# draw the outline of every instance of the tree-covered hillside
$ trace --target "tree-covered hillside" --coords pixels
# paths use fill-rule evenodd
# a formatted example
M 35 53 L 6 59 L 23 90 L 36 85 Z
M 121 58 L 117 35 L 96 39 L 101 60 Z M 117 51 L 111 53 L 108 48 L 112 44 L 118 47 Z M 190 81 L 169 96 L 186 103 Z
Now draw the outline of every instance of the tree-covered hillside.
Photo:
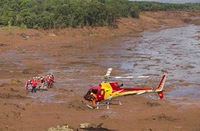
M 15 26 L 27 28 L 41 28 L 48 29 L 53 28 L 76 27 L 81 26 L 79 27 L 88 26 L 103 26 L 107 25 L 112 26 L 116 26 L 116 21 L 121 17 L 126 17 L 130 16 L 135 18 L 139 18 L 139 13 L 142 11 L 147 11 L 170 10 L 200 10 L 200 4 L 172 4 L 152 2 L 136 2 L 125 0 L 0 0 L 0 26 Z

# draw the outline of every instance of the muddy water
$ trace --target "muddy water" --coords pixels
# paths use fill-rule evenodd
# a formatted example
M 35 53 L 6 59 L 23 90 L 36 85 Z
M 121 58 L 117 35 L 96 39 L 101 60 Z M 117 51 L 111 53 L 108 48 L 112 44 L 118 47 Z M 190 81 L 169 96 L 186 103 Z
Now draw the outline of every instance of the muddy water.
M 200 84 L 199 80 L 200 76 L 200 42 L 198 38 L 199 36 L 200 27 L 193 25 L 188 25 L 175 28 L 164 28 L 159 30 L 155 30 L 149 31 L 142 33 L 142 37 L 136 38 L 135 37 L 123 38 L 123 40 L 117 43 L 113 44 L 110 43 L 103 47 L 100 47 L 101 51 L 87 58 L 88 61 L 93 61 L 101 65 L 107 67 L 112 67 L 114 75 L 118 75 L 115 70 L 121 69 L 126 73 L 122 74 L 125 76 L 130 75 L 147 75 L 151 77 L 147 79 L 140 79 L 118 80 L 121 82 L 127 87 L 144 86 L 149 85 L 147 86 L 153 87 L 158 86 L 160 80 L 163 74 L 167 74 L 167 79 L 165 87 L 166 88 L 165 97 L 167 99 L 172 103 L 179 104 L 200 104 L 199 100 L 200 98 Z M 94 58 L 100 58 L 97 62 Z
M 142 34 L 142 37 L 137 38 L 133 37 L 124 37 L 121 41 L 108 43 L 97 45 L 90 43 L 86 45 L 90 47 L 90 51 L 88 54 L 88 49 L 81 45 L 80 44 L 81 52 L 75 52 L 73 56 L 71 54 L 63 53 L 59 57 L 52 57 L 44 52 L 40 52 L 32 53 L 31 56 L 35 58 L 36 62 L 42 65 L 52 65 L 50 66 L 45 66 L 43 74 L 50 73 L 54 73 L 56 77 L 56 92 L 52 91 L 46 92 L 39 92 L 36 94 L 29 94 L 26 96 L 45 103 L 50 103 L 52 102 L 57 103 L 69 101 L 67 97 L 72 96 L 82 96 L 86 92 L 90 85 L 97 85 L 102 81 L 101 77 L 105 74 L 108 67 L 112 67 L 113 69 L 112 75 L 118 75 L 123 74 L 124 76 L 131 75 L 148 75 L 151 77 L 147 79 L 140 79 L 118 80 L 126 87 L 144 86 L 153 87 L 157 86 L 162 75 L 166 72 L 167 76 L 165 98 L 176 104 L 180 103 L 183 104 L 200 104 L 199 100 L 200 98 L 200 84 L 199 80 L 200 76 L 200 43 L 198 39 L 200 27 L 192 25 L 188 25 L 182 27 L 167 29 L 147 31 Z M 26 57 L 30 55 L 28 51 L 22 53 L 14 51 L 8 51 L 10 52 L 0 53 L 1 62 L 2 67 L 0 71 L 5 72 L 9 72 L 8 68 L 14 72 L 22 72 L 22 70 L 27 68 L 24 63 Z M 0 80 L 0 84 L 11 81 L 10 79 L 4 78 Z M 74 62 L 66 61 L 64 60 L 70 56 L 72 60 L 78 60 Z M 39 59 L 40 56 L 45 56 L 44 60 Z M 66 95 L 66 97 L 60 97 L 62 95 Z M 57 99 L 53 98 L 58 95 Z M 25 82 L 26 80 L 19 79 Z
M 155 80 L 157 75 L 161 75 L 165 73 L 167 74 L 166 88 L 168 88 L 166 93 L 166 98 L 170 100 L 172 103 L 191 104 L 200 104 L 199 100 L 200 98 L 200 63 L 200 42 L 198 38 L 199 34 L 200 28 L 199 26 L 191 25 L 187 26 L 169 29 L 165 29 L 157 31 L 152 31 L 144 32 L 141 38 L 137 38 L 125 39 L 123 43 L 123 48 L 126 50 L 125 53 L 127 57 L 122 59 L 121 65 L 120 65 L 122 69 L 127 70 L 133 74 L 139 74 L 148 75 Z

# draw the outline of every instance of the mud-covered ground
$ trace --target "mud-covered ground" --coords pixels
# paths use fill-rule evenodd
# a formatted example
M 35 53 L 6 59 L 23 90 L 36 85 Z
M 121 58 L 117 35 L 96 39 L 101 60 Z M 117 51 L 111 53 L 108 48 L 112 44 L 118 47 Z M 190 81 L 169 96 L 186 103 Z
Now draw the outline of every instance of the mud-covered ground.
M 112 130 L 123 131 L 134 130 L 153 131 L 168 130 L 195 131 L 200 130 L 200 115 L 199 88 L 198 78 L 199 74 L 199 42 L 198 44 L 199 36 L 200 12 L 142 12 L 139 19 L 127 18 L 120 20 L 118 28 L 112 29 L 107 27 L 72 29 L 48 30 L 37 30 L 17 29 L 9 30 L 1 29 L 0 34 L 0 130 L 27 131 L 41 131 L 48 130 L 50 127 L 63 128 L 68 124 L 71 129 L 78 130 Z M 165 87 L 165 100 L 154 100 L 146 95 L 121 97 L 122 105 L 118 105 L 115 101 L 112 102 L 109 111 L 104 106 L 97 110 L 92 110 L 87 107 L 83 95 L 91 85 L 99 84 L 102 80 L 101 78 L 109 67 L 113 68 L 112 75 L 137 74 L 150 75 L 154 79 L 144 80 L 131 80 L 123 81 L 126 87 L 134 87 L 134 84 L 141 86 L 157 86 L 162 74 L 166 72 L 168 76 Z M 35 93 L 26 94 L 24 85 L 27 79 L 36 75 L 42 76 L 49 73 L 54 73 L 55 77 L 54 87 L 47 91 L 39 91 Z M 81 123 L 90 123 L 87 129 L 80 129 Z M 186 42 L 190 38 L 188 47 L 182 46 L 184 37 Z M 183 31 L 191 32 L 191 34 Z M 194 41 L 190 39 L 194 37 Z M 177 35 L 176 38 L 173 33 Z M 192 63 L 190 61 L 194 59 Z

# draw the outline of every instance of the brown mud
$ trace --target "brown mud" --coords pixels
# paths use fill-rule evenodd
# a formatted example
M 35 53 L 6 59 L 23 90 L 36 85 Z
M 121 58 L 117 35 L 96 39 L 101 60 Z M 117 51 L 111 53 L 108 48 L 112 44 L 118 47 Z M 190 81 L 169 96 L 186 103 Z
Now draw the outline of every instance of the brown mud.
M 146 95 L 121 97 L 122 105 L 118 105 L 113 101 L 108 111 L 104 105 L 98 110 L 91 110 L 87 107 L 83 97 L 90 85 L 98 84 L 102 81 L 101 77 L 106 71 L 108 67 L 115 67 L 111 75 L 121 75 L 129 72 L 129 70 L 121 69 L 120 65 L 123 61 L 117 58 L 129 59 L 133 57 L 123 53 L 134 49 L 126 47 L 124 50 L 122 41 L 126 41 L 126 38 L 134 40 L 135 39 L 141 38 L 143 32 L 149 30 L 178 27 L 193 24 L 199 27 L 200 21 L 200 12 L 181 12 L 141 12 L 140 19 L 124 18 L 120 20 L 118 28 L 101 27 L 87 28 L 47 30 L 19 29 L 6 30 L 2 29 L 0 31 L 0 124 L 0 131 L 10 130 L 15 131 L 42 131 L 47 130 L 51 127 L 69 125 L 69 127 L 75 130 L 115 130 L 120 131 L 139 130 L 146 131 L 175 130 L 186 131 L 190 130 L 195 131 L 200 130 L 200 104 L 172 104 L 167 97 L 163 100 L 152 100 Z M 40 91 L 33 93 L 26 94 L 24 85 L 27 79 L 36 75 L 42 76 L 52 72 L 55 76 L 54 88 L 47 91 Z M 165 85 L 165 93 L 170 92 L 176 87 L 176 83 L 171 80 Z M 178 82 L 183 82 L 184 86 L 191 86 L 192 84 L 185 79 L 177 78 Z M 86 129 L 80 129 L 80 123 L 91 123 Z M 159 79 L 154 81 L 155 85 L 159 82 L 160 76 L 155 76 Z M 181 99 L 187 102 L 188 95 Z M 188 65 L 187 69 L 193 68 L 193 65 Z M 139 58 L 145 57 L 140 54 Z

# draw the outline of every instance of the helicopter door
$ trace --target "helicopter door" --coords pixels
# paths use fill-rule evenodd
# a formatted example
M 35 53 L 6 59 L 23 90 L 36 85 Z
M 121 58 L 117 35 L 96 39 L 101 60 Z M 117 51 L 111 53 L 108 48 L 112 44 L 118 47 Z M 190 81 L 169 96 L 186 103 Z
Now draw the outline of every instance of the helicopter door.
M 105 94 L 105 90 L 103 89 L 101 89 L 101 95 L 104 95 Z
M 104 99 L 105 91 L 106 90 L 102 89 L 101 88 L 99 97 L 102 101 Z

